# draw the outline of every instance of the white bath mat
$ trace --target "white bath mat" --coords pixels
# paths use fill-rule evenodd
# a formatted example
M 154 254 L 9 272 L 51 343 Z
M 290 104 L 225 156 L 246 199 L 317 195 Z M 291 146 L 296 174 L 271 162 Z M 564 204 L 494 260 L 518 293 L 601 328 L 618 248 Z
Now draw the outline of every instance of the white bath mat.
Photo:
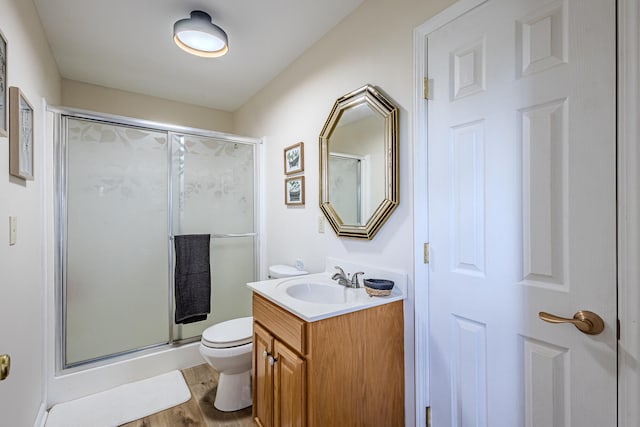
M 166 374 L 124 385 L 99 393 L 53 406 L 49 413 L 44 427 L 109 427 L 116 426 L 139 419 L 154 413 L 167 409 L 185 402 L 191 398 L 191 394 L 180 371 L 173 371 Z

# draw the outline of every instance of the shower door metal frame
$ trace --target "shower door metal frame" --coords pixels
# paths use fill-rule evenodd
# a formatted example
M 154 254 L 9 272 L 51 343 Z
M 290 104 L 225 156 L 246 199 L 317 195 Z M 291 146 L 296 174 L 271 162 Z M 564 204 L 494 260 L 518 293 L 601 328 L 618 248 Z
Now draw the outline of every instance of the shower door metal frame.
M 172 137 L 177 135 L 209 138 L 231 143 L 253 145 L 254 182 L 253 233 L 231 234 L 217 234 L 211 233 L 213 238 L 254 237 L 254 279 L 258 281 L 261 262 L 260 209 L 261 203 L 260 179 L 262 172 L 261 160 L 263 139 L 247 137 L 227 133 L 161 123 L 145 120 L 57 106 L 48 106 L 47 111 L 53 114 L 54 150 L 54 231 L 55 245 L 54 268 L 56 341 L 55 350 L 55 358 L 56 374 L 69 373 L 84 369 L 102 366 L 122 360 L 132 355 L 143 355 L 165 348 L 197 341 L 201 337 L 195 337 L 179 340 L 174 339 L 173 326 L 174 294 L 173 271 L 174 249 L 171 243 L 173 238 L 173 226 L 172 181 L 173 177 L 172 156 Z M 75 363 L 69 365 L 65 365 L 66 345 L 66 308 L 67 212 L 67 169 L 68 165 L 67 122 L 69 118 L 78 119 L 165 133 L 167 140 L 167 237 L 169 241 L 167 254 L 168 282 L 168 341 Z
M 371 197 L 363 196 L 363 192 L 365 193 L 370 190 L 365 187 L 366 180 L 362 176 L 368 172 L 367 156 L 363 156 L 337 152 L 329 152 L 329 158 L 328 162 L 330 162 L 332 157 L 335 159 L 348 160 L 356 161 L 356 184 L 357 188 L 356 203 L 357 204 L 356 209 L 357 224 L 367 223 L 363 219 L 363 215 L 365 200 L 367 200 Z
M 202 336 L 198 336 L 176 340 L 174 336 L 174 328 L 173 316 L 175 291 L 174 286 L 175 281 L 173 265 L 175 256 L 173 242 L 174 235 L 173 224 L 174 213 L 173 206 L 173 191 L 171 191 L 174 176 L 173 163 L 173 145 L 175 139 L 181 139 L 187 136 L 203 138 L 223 140 L 230 143 L 239 143 L 253 146 L 254 180 L 253 184 L 254 192 L 253 225 L 254 232 L 246 233 L 235 233 L 217 234 L 210 230 L 211 239 L 219 239 L 253 237 L 254 259 L 254 281 L 259 279 L 261 253 L 260 248 L 259 218 L 260 194 L 260 149 L 263 141 L 259 139 L 215 132 L 203 131 L 205 133 L 196 133 L 194 128 L 180 133 L 174 130 L 167 131 L 168 151 L 168 235 L 170 241 L 168 254 L 169 282 L 170 289 L 169 310 L 169 345 L 190 343 L 200 341 Z

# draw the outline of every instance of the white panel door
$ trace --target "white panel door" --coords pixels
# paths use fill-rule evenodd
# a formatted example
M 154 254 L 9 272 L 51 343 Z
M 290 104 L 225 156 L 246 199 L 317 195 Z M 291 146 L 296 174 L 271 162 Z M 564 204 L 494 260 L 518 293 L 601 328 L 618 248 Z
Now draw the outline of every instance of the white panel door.
M 428 106 L 428 196 L 431 257 L 429 271 L 430 355 L 432 426 L 515 427 L 616 426 L 616 257 L 615 140 L 615 0 L 491 0 L 428 35 L 428 68 L 434 91 Z M 570 318 L 579 310 L 591 310 L 604 318 L 605 330 L 599 335 L 586 335 L 570 324 L 550 324 L 537 318 L 542 311 Z

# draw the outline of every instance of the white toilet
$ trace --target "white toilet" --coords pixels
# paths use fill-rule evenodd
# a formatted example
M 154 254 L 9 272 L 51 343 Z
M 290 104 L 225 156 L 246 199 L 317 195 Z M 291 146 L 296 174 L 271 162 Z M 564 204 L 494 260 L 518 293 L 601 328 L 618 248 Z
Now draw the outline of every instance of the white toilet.
M 203 333 L 199 350 L 206 362 L 220 373 L 214 406 L 221 411 L 227 412 L 240 410 L 252 405 L 251 381 L 250 379 L 252 363 L 252 329 L 253 317 L 243 317 L 222 322 L 206 329 Z
M 274 265 L 269 267 L 269 278 L 275 279 L 276 278 L 283 278 L 299 276 L 308 274 L 308 272 L 298 268 L 288 265 Z
M 251 383 L 253 319 L 251 316 L 221 322 L 208 328 L 203 332 L 199 350 L 206 362 L 220 373 L 214 405 L 218 410 L 226 412 L 236 411 L 252 405 Z M 298 276 L 308 274 L 306 271 L 285 265 L 274 265 L 269 268 L 269 277 L 274 278 L 281 278 Z

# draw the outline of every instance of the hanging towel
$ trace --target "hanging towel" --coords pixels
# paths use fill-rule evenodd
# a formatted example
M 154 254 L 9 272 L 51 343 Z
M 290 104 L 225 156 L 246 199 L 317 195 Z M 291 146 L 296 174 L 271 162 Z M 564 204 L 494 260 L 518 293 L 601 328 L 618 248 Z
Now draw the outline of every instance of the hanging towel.
M 180 235 L 174 236 L 174 242 L 176 254 L 175 271 L 175 322 L 186 324 L 206 320 L 207 316 L 210 311 L 211 287 L 210 268 L 210 234 L 204 235 Z

